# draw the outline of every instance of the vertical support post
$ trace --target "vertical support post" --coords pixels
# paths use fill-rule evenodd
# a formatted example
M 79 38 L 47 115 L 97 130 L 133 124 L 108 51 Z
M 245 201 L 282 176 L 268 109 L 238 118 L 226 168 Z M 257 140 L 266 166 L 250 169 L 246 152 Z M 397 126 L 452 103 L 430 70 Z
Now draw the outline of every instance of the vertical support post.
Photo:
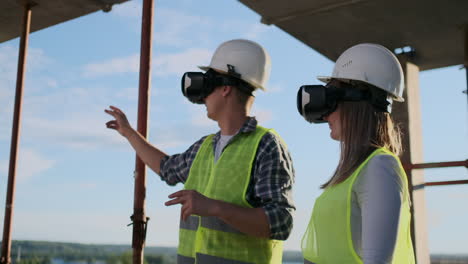
M 15 99 L 14 112 L 12 130 L 12 136 L 10 149 L 9 168 L 7 188 L 4 222 L 2 246 L 2 253 L 0 263 L 5 264 L 11 264 L 11 237 L 14 201 L 15 187 L 18 155 L 20 135 L 22 104 L 23 92 L 24 84 L 27 53 L 32 13 L 31 9 L 34 4 L 30 3 L 25 3 L 22 24 L 22 31 L 20 39 L 17 74 Z
M 142 9 L 142 28 L 141 39 L 140 62 L 139 90 L 138 109 L 138 116 L 137 129 L 140 134 L 147 138 L 148 134 L 147 130 L 149 106 L 150 85 L 151 79 L 150 75 L 151 71 L 152 39 L 153 22 L 154 0 L 144 0 Z M 134 212 L 132 216 L 133 224 L 133 235 L 132 239 L 133 257 L 133 264 L 143 264 L 143 250 L 145 241 L 146 233 L 147 218 L 145 212 L 146 182 L 146 167 L 142 160 L 136 155 L 135 175 L 134 198 Z
M 408 58 L 399 58 L 402 65 L 405 76 L 405 89 L 404 93 L 405 103 L 394 103 L 393 115 L 396 122 L 400 124 L 401 129 L 403 133 L 402 138 L 403 152 L 401 159 L 403 164 L 423 163 L 423 153 L 422 130 L 420 95 L 419 82 L 419 67 L 408 60 Z M 427 221 L 426 205 L 423 170 L 412 170 L 407 170 L 408 182 L 412 204 L 411 208 L 412 218 L 412 237 L 417 263 L 425 264 L 430 262 L 430 258 L 428 244 Z
M 467 95 L 467 101 L 468 99 L 468 25 L 466 25 L 464 29 L 464 66 L 466 74 L 466 80 L 467 84 L 465 92 Z

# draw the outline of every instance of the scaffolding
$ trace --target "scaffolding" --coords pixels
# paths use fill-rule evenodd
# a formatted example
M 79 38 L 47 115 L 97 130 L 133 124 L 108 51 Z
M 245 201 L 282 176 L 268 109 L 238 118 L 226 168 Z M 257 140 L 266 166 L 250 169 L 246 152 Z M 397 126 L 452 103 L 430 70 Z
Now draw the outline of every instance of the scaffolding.
M 409 21 L 421 21 L 419 14 L 426 19 L 431 19 L 432 24 L 443 30 L 450 30 L 451 36 L 443 39 L 444 43 L 458 43 L 460 38 L 452 32 L 463 32 L 464 67 L 466 71 L 468 87 L 468 31 L 466 13 L 467 4 L 463 2 L 452 3 L 437 1 L 424 2 L 424 7 L 416 1 L 407 2 L 402 0 L 376 3 L 367 0 L 351 1 L 344 1 L 340 3 L 328 4 L 324 1 L 299 1 L 293 4 L 287 1 L 273 0 L 266 4 L 261 1 L 241 0 L 241 2 L 261 15 L 263 23 L 275 25 L 334 61 L 344 48 L 360 42 L 369 41 L 380 43 L 388 47 L 399 48 L 411 40 L 405 38 L 409 33 L 396 31 L 391 34 L 372 35 L 375 31 L 372 24 L 365 20 L 365 16 L 357 14 L 381 15 L 393 15 L 396 19 L 387 19 L 394 24 L 400 19 L 402 24 L 410 25 Z M 427 235 L 426 231 L 424 187 L 467 184 L 468 180 L 425 182 L 421 170 L 433 168 L 462 167 L 468 168 L 468 160 L 428 163 L 422 163 L 422 144 L 421 139 L 419 89 L 417 78 L 420 68 L 423 70 L 459 64 L 459 49 L 441 49 L 450 54 L 440 59 L 426 51 L 434 49 L 433 43 L 437 44 L 443 40 L 431 41 L 422 38 L 414 40 L 422 49 L 415 48 L 416 56 L 410 57 L 400 54 L 400 58 L 407 77 L 405 96 L 408 100 L 404 105 L 397 108 L 395 112 L 397 119 L 402 122 L 407 133 L 403 143 L 408 151 L 402 155 L 402 161 L 409 177 L 413 203 L 413 216 L 418 215 L 418 223 L 413 220 L 414 240 L 418 263 L 428 263 Z M 16 167 L 20 134 L 22 103 L 29 33 L 98 10 L 110 11 L 113 3 L 120 3 L 127 0 L 89 0 L 93 7 L 84 12 L 60 21 L 51 21 L 36 27 L 31 25 L 32 9 L 42 4 L 26 0 L 16 1 L 23 9 L 22 20 L 14 112 L 8 178 L 8 184 L 3 234 L 2 253 L 0 263 L 11 264 L 11 225 L 13 218 Z M 152 29 L 154 6 L 154 0 L 143 0 L 142 31 L 140 63 L 138 114 L 138 131 L 146 137 L 148 120 L 151 58 Z M 145 213 L 146 171 L 143 162 L 136 156 L 135 175 L 135 188 L 134 209 L 132 217 L 133 230 L 132 245 L 134 252 L 133 264 L 143 264 L 143 254 L 148 218 Z M 427 15 L 425 8 L 433 8 L 429 11 L 444 9 L 451 14 L 450 19 L 459 19 L 453 23 L 458 26 L 463 25 L 464 29 L 442 28 L 445 24 L 439 23 L 437 19 Z M 330 27 L 315 27 L 305 30 L 303 24 L 315 25 L 317 21 L 336 21 L 337 16 L 342 17 L 340 23 L 345 23 L 348 27 L 338 27 L 330 22 Z M 4 35 L 0 34 L 0 42 L 18 37 L 11 26 L 1 30 L 9 31 Z M 357 15 L 346 17 L 342 16 L 344 9 Z M 347 23 L 345 19 L 355 17 L 363 18 Z M 84 0 L 67 0 L 62 3 L 77 1 L 83 6 Z M 359 32 L 351 31 L 351 25 L 355 25 Z M 405 10 L 390 11 L 405 5 Z M 387 26 L 391 30 L 399 27 L 392 24 Z M 468 89 L 463 92 L 468 96 Z M 388 20 L 381 18 L 380 22 Z M 431 42 L 425 47 L 425 42 Z

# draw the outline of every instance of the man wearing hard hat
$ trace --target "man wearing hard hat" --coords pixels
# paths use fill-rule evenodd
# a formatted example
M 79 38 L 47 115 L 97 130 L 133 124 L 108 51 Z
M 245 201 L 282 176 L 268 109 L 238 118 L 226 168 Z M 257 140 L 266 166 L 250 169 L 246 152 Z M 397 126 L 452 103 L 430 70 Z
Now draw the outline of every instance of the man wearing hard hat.
M 138 132 L 131 128 L 123 112 L 112 105 L 106 112 L 116 118 L 106 124 L 108 128 L 115 129 L 127 139 L 143 161 L 165 181 L 171 186 L 179 182 L 184 183 L 184 189 L 170 195 L 171 200 L 165 205 L 182 204 L 179 238 L 178 257 L 178 264 L 193 263 L 240 263 L 281 263 L 282 255 L 282 240 L 287 239 L 292 228 L 292 214 L 295 209 L 292 200 L 291 190 L 294 179 L 294 171 L 289 151 L 279 135 L 273 130 L 258 126 L 255 118 L 249 116 L 254 99 L 253 92 L 258 89 L 265 90 L 271 67 L 269 55 L 259 44 L 248 40 L 238 39 L 222 43 L 215 52 L 209 66 L 199 68 L 206 72 L 186 72 L 182 78 L 182 92 L 192 103 L 205 104 L 208 117 L 218 123 L 220 131 L 202 138 L 182 153 L 170 156 L 148 143 Z

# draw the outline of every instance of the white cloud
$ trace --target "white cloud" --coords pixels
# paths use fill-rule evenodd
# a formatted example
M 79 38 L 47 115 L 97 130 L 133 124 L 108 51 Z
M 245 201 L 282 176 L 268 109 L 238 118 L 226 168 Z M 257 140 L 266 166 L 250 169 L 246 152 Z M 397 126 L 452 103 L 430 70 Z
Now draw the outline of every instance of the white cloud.
M 206 107 L 203 105 L 190 105 L 189 107 L 189 111 L 191 114 L 191 124 L 195 126 L 202 127 L 210 128 L 217 129 L 216 122 L 212 120 L 207 117 Z
M 264 33 L 268 30 L 268 26 L 258 23 L 257 24 L 253 24 L 250 28 L 243 36 L 243 37 L 248 39 L 255 40 L 259 39 L 262 36 L 260 35 Z
M 22 141 L 26 144 L 33 142 L 40 142 L 55 146 L 81 150 L 110 149 L 131 150 L 125 139 L 117 132 L 106 128 L 105 123 L 113 118 L 104 113 L 104 108 L 113 102 L 119 102 L 120 106 L 127 106 L 126 113 L 131 123 L 135 128 L 135 123 L 132 119 L 136 117 L 135 109 L 127 107 L 129 102 L 135 103 L 137 98 L 134 88 L 119 89 L 104 87 L 79 88 L 55 89 L 50 89 L 45 93 L 25 97 L 22 126 Z M 156 141 L 158 146 L 165 149 L 172 149 L 187 145 L 189 141 L 183 132 L 192 127 L 182 122 L 176 122 L 165 126 L 162 130 L 152 125 L 157 131 Z M 8 118 L 0 119 L 0 124 L 4 124 L 0 129 L 0 140 L 9 141 L 9 133 L 11 129 L 11 109 L 8 110 Z M 54 105 L 49 102 L 60 102 Z M 164 115 L 165 109 L 161 108 Z
M 208 32 L 213 31 L 217 24 L 210 18 L 187 13 L 175 9 L 165 8 L 159 8 L 156 10 L 157 14 L 155 17 L 156 30 L 155 35 L 155 42 L 158 44 L 167 45 L 173 47 L 182 47 L 197 44 L 197 46 L 203 45 L 210 42 L 210 38 Z
M 16 86 L 16 79 L 18 59 L 18 48 L 11 46 L 0 46 L 0 114 L 12 112 L 13 105 Z M 54 61 L 46 55 L 42 49 L 32 48 L 28 49 L 26 70 L 29 72 L 25 77 L 29 77 L 31 72 L 37 73 L 51 64 Z M 48 86 L 51 87 L 57 86 L 57 82 L 50 78 L 44 80 Z M 35 88 L 27 86 L 28 92 L 30 92 Z M 5 127 L 2 123 L 0 120 L 0 127 Z
M 15 211 L 15 219 L 14 232 L 18 239 L 35 240 L 60 241 L 83 243 L 104 244 L 131 244 L 132 232 L 132 228 L 127 226 L 130 222 L 129 215 L 131 212 L 131 207 L 127 208 L 115 211 L 110 211 L 106 208 L 100 212 L 94 212 L 90 210 L 83 212 L 78 212 L 68 211 L 66 213 L 48 210 L 22 211 L 20 210 Z M 147 242 L 148 246 L 177 246 L 178 235 L 178 222 L 180 211 L 179 207 L 166 207 L 158 204 L 156 208 L 147 208 L 146 212 L 150 219 L 147 237 Z M 100 234 L 96 236 L 92 236 L 89 234 Z
M 51 88 L 57 88 L 58 84 L 57 80 L 49 78 L 45 80 L 47 86 Z
M 11 46 L 4 46 L 0 47 L 0 84 L 4 87 L 8 87 L 2 85 L 8 81 L 14 81 L 15 79 L 17 67 L 16 68 L 17 62 L 17 48 L 15 48 Z
M 170 53 L 154 55 L 152 59 L 152 63 L 154 66 L 154 74 L 159 75 L 157 76 L 181 75 L 185 72 L 191 70 L 197 70 L 196 65 L 204 65 L 208 64 L 211 56 L 211 51 L 204 49 L 199 49 L 191 48 L 179 53 Z M 89 64 L 84 67 L 83 74 L 86 77 L 91 77 L 108 75 L 126 73 L 135 73 L 139 72 L 139 54 L 135 54 L 126 57 L 116 58 L 101 62 Z
M 18 173 L 19 179 L 24 181 L 45 171 L 51 168 L 56 162 L 56 161 L 48 159 L 41 154 L 31 149 L 21 149 L 19 153 L 18 164 Z
M 20 149 L 18 155 L 17 166 L 17 180 L 19 183 L 24 182 L 35 176 L 39 175 L 45 171 L 53 167 L 56 161 L 47 158 L 38 152 L 34 150 L 26 148 L 27 149 Z M 0 161 L 0 171 L 6 175 L 9 169 L 9 161 L 3 160 L 5 161 Z
M 154 12 L 154 42 L 158 45 L 163 45 L 173 47 L 187 47 L 197 43 L 208 43 L 210 38 L 206 32 L 214 29 L 217 25 L 213 19 L 207 17 L 199 16 L 175 9 L 156 6 Z M 140 2 L 130 1 L 129 2 L 115 6 L 113 9 L 112 14 L 124 20 L 126 25 L 129 25 L 135 33 L 140 33 L 142 13 L 141 15 L 142 5 Z
M 55 89 L 50 89 L 40 95 L 34 95 L 26 96 L 23 109 L 22 130 L 21 140 L 27 144 L 30 142 L 44 142 L 51 143 L 56 146 L 62 146 L 81 149 L 92 149 L 104 146 L 108 147 L 113 146 L 122 147 L 125 143 L 122 137 L 117 133 L 106 128 L 105 123 L 111 119 L 103 110 L 107 106 L 109 101 L 115 99 L 114 94 L 109 95 L 109 89 L 79 88 Z M 6 133 L 11 129 L 11 119 L 8 123 L 2 119 L 0 124 L 6 124 L 0 130 L 0 140 L 9 140 L 10 133 Z M 11 116 L 11 108 L 7 114 Z M 122 102 L 122 98 L 118 101 Z
M 11 134 L 11 128 L 13 116 L 12 114 L 13 108 L 13 97 L 11 96 L 5 96 L 3 97 L 0 91 L 0 117 L 1 115 L 0 122 L 0 140 L 4 140 L 8 137 L 6 136 Z
M 154 13 L 154 26 L 155 30 L 154 35 L 154 40 L 157 45 L 175 47 L 204 46 L 212 44 L 213 37 L 220 33 L 230 32 L 234 35 L 238 35 L 240 37 L 254 40 L 258 40 L 270 27 L 262 24 L 236 19 L 224 19 L 220 21 L 206 16 L 202 16 L 172 8 L 160 7 L 156 6 Z M 141 20 L 141 13 L 142 7 L 140 2 L 130 1 L 130 2 L 116 6 L 111 13 L 129 22 L 135 30 L 140 28 Z
M 214 43 L 215 36 L 231 31 L 231 35 L 255 40 L 260 38 L 261 34 L 268 30 L 268 26 L 237 19 L 230 19 L 219 21 L 213 19 L 212 17 L 202 16 L 173 8 L 159 7 L 155 8 L 154 42 L 157 47 L 153 56 L 154 74 L 158 76 L 167 76 L 173 74 L 181 74 L 189 69 L 198 69 L 193 66 L 208 64 L 214 49 L 213 45 L 217 46 L 219 43 Z M 139 55 L 135 54 L 125 57 L 112 59 L 107 61 L 90 64 L 85 67 L 84 75 L 88 77 L 124 73 L 136 73 L 139 69 Z M 141 9 L 142 7 L 140 2 L 130 1 L 130 2 L 116 6 L 112 13 L 117 16 L 139 27 L 141 22 Z M 172 48 L 186 48 L 182 52 L 158 54 L 161 49 L 160 45 Z M 195 48 L 191 47 L 208 47 L 211 49 Z
M 96 148 L 102 146 L 125 146 L 125 140 L 117 133 L 106 128 L 105 124 L 109 119 L 102 109 L 115 99 L 122 103 L 126 98 L 119 97 L 116 93 L 121 95 L 126 92 L 107 87 L 68 87 L 63 83 L 63 76 L 67 76 L 67 68 L 58 73 L 60 78 L 56 79 L 41 75 L 41 70 L 55 64 L 54 60 L 50 59 L 43 50 L 31 48 L 28 53 L 28 70 L 33 69 L 33 73 L 28 75 L 28 81 L 27 92 L 24 96 L 21 140 L 26 144 L 40 140 L 44 142 L 52 143 L 57 146 L 61 145 L 66 147 L 84 149 Z M 17 55 L 17 48 L 10 46 L 0 46 L 0 115 L 5 118 L 0 118 L 0 141 L 9 142 L 12 123 L 15 81 L 16 77 Z M 42 161 L 48 166 L 52 164 L 46 159 L 41 160 L 41 156 L 34 152 L 28 152 L 24 155 L 34 162 Z M 125 71 L 128 63 L 127 61 L 123 61 L 124 66 L 114 62 L 115 67 L 110 70 Z M 22 173 L 28 177 L 36 172 L 32 170 L 29 165 Z M 0 169 L 7 170 L 7 165 L 0 163 Z M 47 168 L 37 165 L 36 167 L 39 171 Z M 96 65 L 89 68 L 100 71 Z
M 125 27 L 136 36 L 140 37 L 141 32 L 142 18 L 142 5 L 141 1 L 132 0 L 134 1 L 128 1 L 124 3 L 113 6 L 112 11 L 110 14 L 111 15 L 122 21 L 121 25 Z M 155 9 L 157 11 L 157 5 Z M 157 18 L 157 16 L 154 17 Z
M 0 46 L 0 73 L 3 78 L 7 78 L 12 80 L 16 80 L 16 76 L 18 60 L 18 48 L 11 46 Z M 50 57 L 46 56 L 42 49 L 30 47 L 27 51 L 26 63 L 26 70 L 30 71 L 33 70 L 43 69 L 49 64 L 53 61 Z
M 272 120 L 273 120 L 273 115 L 272 111 L 258 107 L 254 105 L 251 112 L 253 116 L 255 116 L 259 123 L 261 124 L 265 124 Z
M 155 146 L 156 146 L 160 149 L 165 150 L 169 149 L 173 149 L 185 146 L 189 143 L 179 139 L 170 139 L 166 138 L 164 139 L 155 141 Z
M 10 113 L 12 112 L 14 99 L 16 79 L 17 61 L 17 48 L 10 46 L 0 46 L 0 116 L 3 116 L 0 119 L 0 138 L 3 138 L 5 135 L 10 134 L 10 129 L 12 116 Z
M 27 70 L 36 70 L 45 69 L 45 67 L 53 63 L 53 59 L 49 57 L 45 54 L 44 50 L 36 48 L 30 48 L 28 49 L 27 60 Z
M 31 117 L 25 120 L 24 139 L 33 141 L 40 140 L 46 140 L 52 142 L 57 145 L 60 145 L 76 149 L 95 149 L 101 147 L 124 147 L 126 143 L 123 137 L 116 132 L 110 130 L 105 127 L 106 117 L 104 113 L 100 116 L 96 118 L 96 113 L 90 113 L 81 115 L 70 115 L 68 118 L 55 120 L 38 117 Z
M 139 54 L 135 54 L 126 57 L 116 58 L 107 61 L 89 64 L 84 67 L 84 76 L 87 77 L 101 76 L 106 75 L 126 73 L 135 73 L 139 71 Z
M 10 46 L 0 46 L 0 114 L 5 115 L 12 106 L 14 98 L 16 83 L 17 59 L 17 48 Z M 3 123 L 4 119 L 3 117 L 0 121 L 0 127 L 6 127 Z
M 118 17 L 134 19 L 141 19 L 142 6 L 141 2 L 133 1 L 129 1 L 124 3 L 116 5 L 113 6 L 111 14 L 118 16 Z
M 52 241 L 81 242 L 84 243 L 128 243 L 129 237 L 131 241 L 131 228 L 125 228 L 129 221 L 128 216 L 121 214 L 110 213 L 105 210 L 101 213 L 85 212 L 87 213 L 68 211 L 66 213 L 47 210 L 48 211 L 38 211 L 28 212 L 19 210 L 15 212 L 15 228 L 14 232 L 16 236 L 22 239 L 38 239 Z M 102 234 L 98 236 L 91 238 L 90 234 Z
M 115 96 L 118 98 L 124 98 L 129 100 L 136 101 L 138 100 L 138 87 L 130 87 L 132 88 L 127 88 L 121 89 L 115 93 Z M 152 90 L 152 95 L 154 95 L 158 93 L 157 90 Z
M 178 75 L 182 76 L 183 73 L 187 71 L 200 70 L 195 66 L 204 65 L 208 65 L 212 52 L 209 50 L 203 49 L 199 49 L 191 48 L 180 53 L 166 54 L 159 55 L 154 58 L 155 68 L 156 66 L 155 74 L 161 76 L 174 75 L 178 76 Z
M 59 91 L 42 96 L 34 96 L 26 100 L 28 108 L 24 111 L 22 140 L 26 143 L 33 142 L 47 142 L 56 146 L 80 150 L 113 149 L 129 150 L 131 149 L 126 140 L 116 131 L 106 128 L 105 123 L 113 118 L 102 111 L 108 104 L 102 100 L 105 96 L 98 95 L 93 97 L 89 89 L 78 88 L 70 89 L 67 92 Z M 163 131 L 157 130 L 158 138 L 158 146 L 166 148 L 174 148 L 187 143 L 179 139 L 178 128 L 173 126 L 166 126 Z M 108 98 L 104 99 L 110 101 L 119 99 L 121 101 L 127 99 L 128 89 L 125 89 Z M 136 117 L 135 109 L 125 111 L 130 122 L 135 128 L 135 123 L 132 117 Z M 60 110 L 60 106 L 47 104 L 52 101 L 59 101 L 67 107 Z M 107 95 L 105 88 L 100 91 Z
M 8 161 L 6 160 L 2 160 L 4 161 L 0 161 L 0 171 L 1 173 L 6 175 L 8 172 Z
M 285 89 L 283 89 L 283 85 L 277 84 L 271 84 L 273 85 L 268 85 L 267 88 L 267 92 L 276 93 L 281 92 Z

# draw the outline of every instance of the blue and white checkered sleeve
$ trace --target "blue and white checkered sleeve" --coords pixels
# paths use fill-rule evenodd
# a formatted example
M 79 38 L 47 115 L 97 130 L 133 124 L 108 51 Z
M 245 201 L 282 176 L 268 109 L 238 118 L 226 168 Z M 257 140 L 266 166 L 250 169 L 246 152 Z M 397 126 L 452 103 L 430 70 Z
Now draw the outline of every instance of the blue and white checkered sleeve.
M 182 153 L 164 157 L 161 159 L 160 168 L 160 174 L 161 180 L 165 181 L 169 185 L 173 186 L 180 182 L 184 183 L 187 179 L 189 174 L 190 168 L 194 160 L 199 149 L 206 137 L 206 136 L 199 140 L 189 147 L 186 151 Z
M 294 170 L 290 154 L 286 146 L 279 136 L 273 133 L 269 133 L 261 140 L 258 150 L 256 160 L 256 168 L 254 174 L 255 183 L 254 191 L 255 195 L 259 201 L 260 206 L 264 209 L 270 224 L 270 239 L 285 240 L 289 237 L 292 230 L 293 224 L 293 216 L 295 209 L 292 194 L 292 188 L 294 181 Z

